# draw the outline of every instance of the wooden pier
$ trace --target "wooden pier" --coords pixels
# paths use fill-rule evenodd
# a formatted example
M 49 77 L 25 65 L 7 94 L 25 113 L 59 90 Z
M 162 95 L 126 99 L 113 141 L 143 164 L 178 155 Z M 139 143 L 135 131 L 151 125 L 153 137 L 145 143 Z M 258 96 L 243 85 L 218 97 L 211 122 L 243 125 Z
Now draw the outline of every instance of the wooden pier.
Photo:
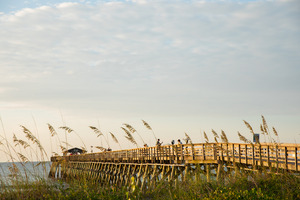
M 205 176 L 208 182 L 214 176 L 218 179 L 222 178 L 222 174 L 235 172 L 233 173 L 237 174 L 244 170 L 251 171 L 261 171 L 273 173 L 284 172 L 299 173 L 300 169 L 300 145 L 290 144 L 250 144 L 228 143 L 201 143 L 197 144 L 171 145 L 141 148 L 125 150 L 77 155 L 51 157 L 52 165 L 49 173 L 49 177 L 61 179 L 68 179 L 84 177 L 101 185 L 106 185 L 106 184 L 122 186 L 127 185 L 133 182 L 143 189 L 144 188 L 154 187 L 160 180 L 173 181 L 178 181 L 186 179 L 188 177 L 199 178 Z

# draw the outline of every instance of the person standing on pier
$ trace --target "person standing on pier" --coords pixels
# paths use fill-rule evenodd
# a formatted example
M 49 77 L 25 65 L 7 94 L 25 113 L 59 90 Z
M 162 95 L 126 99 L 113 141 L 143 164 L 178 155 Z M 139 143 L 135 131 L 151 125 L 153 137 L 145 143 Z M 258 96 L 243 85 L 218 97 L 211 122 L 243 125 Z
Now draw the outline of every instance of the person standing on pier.
M 157 146 L 162 146 L 160 145 L 164 142 L 160 142 L 160 139 L 157 139 L 156 147 Z
M 156 146 L 157 152 L 157 156 L 160 157 L 161 157 L 161 146 L 163 142 L 160 142 L 160 139 L 157 139 Z
M 183 153 L 183 148 L 182 143 L 180 139 L 177 140 L 178 144 L 178 150 L 177 148 L 178 155 L 184 154 Z

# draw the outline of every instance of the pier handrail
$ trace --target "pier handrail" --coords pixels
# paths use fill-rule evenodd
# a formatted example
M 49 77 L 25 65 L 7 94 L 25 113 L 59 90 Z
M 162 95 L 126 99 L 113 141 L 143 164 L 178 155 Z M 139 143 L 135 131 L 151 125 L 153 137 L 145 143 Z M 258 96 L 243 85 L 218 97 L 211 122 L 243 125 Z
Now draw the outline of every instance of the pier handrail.
M 290 144 L 268 144 L 264 143 L 260 144 L 225 143 L 197 143 L 195 144 L 169 145 L 122 150 L 83 154 L 79 155 L 63 156 L 55 156 L 50 158 L 52 162 L 63 160 L 68 161 L 82 161 L 80 162 L 93 161 L 135 163 L 146 162 L 144 163 L 159 162 L 164 162 L 181 164 L 202 162 L 217 162 L 221 161 L 226 162 L 232 162 L 256 166 L 261 166 L 274 167 L 288 170 L 299 171 L 299 167 L 300 145 Z

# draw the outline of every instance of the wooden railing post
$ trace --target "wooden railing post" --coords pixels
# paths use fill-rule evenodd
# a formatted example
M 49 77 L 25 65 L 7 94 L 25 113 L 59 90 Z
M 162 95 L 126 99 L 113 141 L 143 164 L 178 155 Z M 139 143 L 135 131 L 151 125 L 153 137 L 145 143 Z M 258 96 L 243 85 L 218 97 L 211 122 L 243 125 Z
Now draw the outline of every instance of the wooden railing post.
M 279 163 L 278 152 L 278 145 L 276 145 L 276 168 L 278 172 Z
M 228 143 L 226 143 L 226 151 L 227 161 L 230 161 L 229 152 L 228 147 Z
M 268 167 L 270 167 L 270 148 L 268 144 L 267 146 L 267 159 Z
M 213 154 L 214 160 L 217 160 L 217 149 L 216 144 L 213 144 Z
M 255 156 L 255 146 L 253 143 L 252 148 L 252 164 L 254 169 L 256 169 Z
M 264 166 L 262 164 L 262 162 L 261 149 L 262 147 L 260 143 L 259 144 L 259 154 L 260 166 Z
M 285 148 L 284 146 L 284 150 L 285 162 L 285 169 L 288 170 L 288 152 L 286 151 L 288 151 L 286 146 Z
M 240 144 L 238 144 L 238 158 L 240 164 L 241 162 L 241 151 Z
M 194 144 L 190 144 L 192 145 L 192 160 L 195 160 L 195 155 L 194 148 Z
M 206 149 L 206 144 L 203 144 L 202 146 L 203 160 L 206 160 L 206 152 L 205 147 Z
M 176 145 L 175 147 L 174 145 L 176 157 L 176 161 L 180 160 L 179 159 L 178 151 L 179 153 L 178 149 L 178 145 Z
M 232 162 L 235 163 L 235 147 L 233 143 L 232 146 Z
M 247 166 L 248 162 L 248 144 L 245 144 L 245 163 Z
M 184 147 L 181 143 L 180 145 L 181 151 L 181 161 L 185 160 L 184 159 Z
M 295 148 L 295 171 L 298 171 L 298 158 L 297 160 L 298 156 L 297 153 L 298 153 L 297 150 L 298 152 L 298 148 L 296 146 Z
M 175 154 L 174 149 L 175 145 L 173 144 L 171 148 L 172 148 L 172 160 L 176 159 L 175 158 Z

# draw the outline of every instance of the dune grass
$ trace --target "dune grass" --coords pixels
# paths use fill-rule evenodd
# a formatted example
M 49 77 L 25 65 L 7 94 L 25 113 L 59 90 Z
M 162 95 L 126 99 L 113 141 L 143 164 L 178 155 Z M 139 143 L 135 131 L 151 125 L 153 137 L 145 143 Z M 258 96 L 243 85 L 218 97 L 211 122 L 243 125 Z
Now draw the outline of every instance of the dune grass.
M 0 199 L 96 199 L 199 199 L 216 199 L 216 200 L 229 199 L 300 199 L 300 178 L 296 175 L 287 173 L 275 174 L 271 174 L 264 172 L 246 172 L 242 173 L 237 176 L 226 174 L 219 180 L 212 180 L 208 181 L 204 178 L 196 179 L 193 177 L 178 182 L 174 181 L 169 182 L 165 181 L 158 182 L 154 189 L 142 191 L 136 186 L 134 182 L 128 187 L 102 186 L 85 179 L 64 181 L 48 179 L 47 160 L 47 153 L 37 137 L 29 130 L 24 126 L 20 126 L 27 140 L 22 140 L 13 135 L 13 143 L 9 143 L 5 133 L 1 140 L 0 146 L 10 162 L 7 169 L 0 169 L 9 171 L 9 176 L 5 176 L 0 172 Z M 144 142 L 141 136 L 132 126 L 125 124 L 126 129 L 121 127 L 125 133 L 125 137 L 134 145 L 138 146 L 137 142 L 133 137 L 136 132 L 144 144 Z M 52 125 L 47 124 L 50 132 L 51 138 L 57 137 L 62 152 L 70 145 L 65 141 L 61 141 Z M 268 126 L 262 115 L 262 124 L 260 127 L 263 135 L 272 142 L 276 144 L 275 140 L 271 136 Z M 216 143 L 220 139 L 227 144 L 228 139 L 224 131 L 219 135 L 213 129 L 212 132 Z M 85 148 L 85 145 L 80 137 L 75 131 L 68 127 L 64 126 L 59 128 L 70 133 L 75 133 L 80 139 Z M 103 136 L 103 133 L 95 127 L 89 126 L 98 137 Z M 39 162 L 33 164 L 30 171 L 28 167 L 29 161 L 38 158 Z M 238 132 L 239 138 L 246 143 L 252 142 Z M 156 137 L 148 122 L 142 121 L 146 128 L 151 130 L 155 139 Z M 255 134 L 250 124 L 244 121 L 251 134 Z M 114 134 L 110 133 L 113 140 L 121 146 L 118 140 Z M 185 133 L 187 143 L 192 141 L 189 135 Z M 206 133 L 202 132 L 207 143 L 209 141 Z M 276 129 L 272 127 L 273 134 L 278 137 Z M 41 167 L 43 170 L 33 170 L 37 167 Z M 108 148 L 109 144 L 107 140 Z
M 0 199 L 86 199 L 179 199 L 213 199 L 217 200 L 228 199 L 234 200 L 235 199 L 288 199 L 300 199 L 300 179 L 294 175 L 284 174 L 279 175 L 271 174 L 245 174 L 238 177 L 227 177 L 222 181 L 215 181 L 207 182 L 205 179 L 196 181 L 192 179 L 185 180 L 176 184 L 173 182 L 162 182 L 158 183 L 155 189 L 142 192 L 131 184 L 131 188 L 99 187 L 99 185 L 92 183 L 85 179 L 68 181 L 68 183 L 60 181 L 54 181 L 42 179 L 31 183 L 26 183 L 22 182 L 16 183 L 11 187 L 1 187 Z

